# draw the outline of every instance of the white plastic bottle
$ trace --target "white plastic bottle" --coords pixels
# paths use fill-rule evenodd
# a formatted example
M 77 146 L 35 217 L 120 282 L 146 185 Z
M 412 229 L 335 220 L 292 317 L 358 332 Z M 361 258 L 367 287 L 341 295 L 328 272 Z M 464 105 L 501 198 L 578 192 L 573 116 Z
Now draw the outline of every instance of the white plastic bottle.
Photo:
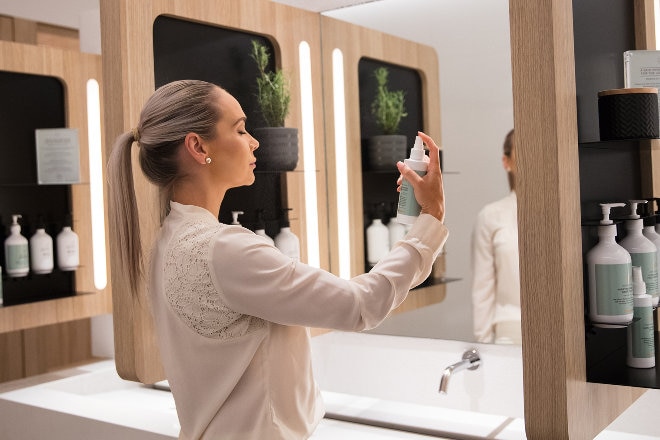
M 265 230 L 265 222 L 263 216 L 263 209 L 258 209 L 257 212 L 257 226 L 254 232 L 258 235 L 259 235 L 265 238 L 269 243 L 274 245 L 274 240 L 269 236 L 267 234 Z
M 300 261 L 300 245 L 298 237 L 290 230 L 290 222 L 288 216 L 288 212 L 292 208 L 287 208 L 283 210 L 283 214 L 281 222 L 280 230 L 274 239 L 275 246 L 284 254 L 296 261 Z
M 52 237 L 46 233 L 42 220 L 40 218 L 37 229 L 30 239 L 29 241 L 30 247 L 30 264 L 32 272 L 36 274 L 46 274 L 51 273 L 54 267 L 53 244 Z
M 401 190 L 399 196 L 399 201 L 397 211 L 397 219 L 399 223 L 408 224 L 412 224 L 420 214 L 421 208 L 416 199 L 414 194 L 414 190 L 410 183 L 403 179 Z M 426 155 L 423 146 L 423 140 L 417 135 L 413 148 L 411 149 L 410 158 L 403 160 L 405 164 L 416 172 L 418 175 L 423 176 L 427 173 L 429 159 Z
M 599 242 L 587 254 L 589 293 L 589 318 L 594 325 L 607 327 L 624 325 L 633 320 L 633 304 L 632 267 L 630 254 L 614 240 L 617 232 L 616 225 L 609 219 L 611 207 L 626 206 L 622 203 L 611 203 L 609 204 L 601 204 L 602 216 L 598 230 Z
M 639 204 L 648 202 L 645 200 L 630 200 L 630 214 L 625 222 L 627 233 L 626 237 L 620 241 L 620 245 L 626 249 L 630 254 L 632 259 L 632 265 L 641 267 L 643 279 L 646 285 L 646 291 L 653 299 L 653 305 L 657 307 L 659 298 L 658 283 L 658 252 L 656 246 L 647 238 L 642 234 L 643 226 L 643 221 L 637 213 L 637 208 Z
M 658 268 L 658 282 L 660 283 L 660 235 L 656 231 L 656 216 L 653 210 L 654 201 L 653 199 L 649 199 L 647 204 L 643 204 L 643 228 L 642 233 L 647 238 L 655 245 L 657 250 L 656 257 Z M 660 285 L 658 287 L 658 298 L 660 298 Z
M 73 271 L 77 269 L 80 263 L 79 260 L 79 239 L 77 233 L 72 230 L 72 220 L 68 215 L 63 227 L 56 237 L 57 261 L 58 268 L 62 271 Z
M 4 242 L 5 254 L 5 269 L 8 276 L 13 277 L 25 277 L 29 272 L 29 257 L 28 242 L 27 238 L 21 235 L 21 227 L 17 220 L 22 217 L 20 214 L 12 215 L 12 224 L 10 228 L 11 234 Z
M 389 252 L 389 231 L 387 226 L 385 226 L 380 218 L 376 217 L 369 226 L 366 231 L 367 251 L 367 261 L 370 265 L 374 265 Z
M 404 238 L 406 233 L 406 229 L 404 225 L 398 222 L 396 217 L 391 217 L 387 225 L 388 230 L 389 246 L 389 250 L 393 247 L 395 243 Z
M 654 330 L 653 315 L 652 297 L 646 293 L 646 288 L 642 278 L 641 268 L 633 265 L 634 310 L 634 318 L 633 323 L 627 328 L 627 365 L 636 368 L 651 368 L 655 366 Z
M 232 211 L 232 225 L 241 225 L 239 221 L 238 222 L 238 217 L 239 215 L 243 215 L 245 213 L 242 211 Z

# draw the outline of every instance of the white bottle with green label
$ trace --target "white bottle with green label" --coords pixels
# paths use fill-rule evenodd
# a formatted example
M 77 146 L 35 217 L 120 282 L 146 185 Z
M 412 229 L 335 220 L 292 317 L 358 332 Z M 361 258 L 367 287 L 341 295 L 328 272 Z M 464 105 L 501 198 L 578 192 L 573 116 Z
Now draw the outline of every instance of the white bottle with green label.
M 641 267 L 633 266 L 634 316 L 633 323 L 627 328 L 627 366 L 635 368 L 651 368 L 655 366 L 654 332 L 653 313 L 652 297 L 646 293 L 646 287 L 642 277 Z
M 12 223 L 10 227 L 11 235 L 4 241 L 6 273 L 10 277 L 25 277 L 29 272 L 29 257 L 28 242 L 27 238 L 21 235 L 21 227 L 17 220 L 23 216 L 16 214 L 12 216 Z
M 648 202 L 645 200 L 630 200 L 630 213 L 625 223 L 627 234 L 625 238 L 621 240 L 620 245 L 626 249 L 630 254 L 632 259 L 632 265 L 641 267 L 642 276 L 646 286 L 646 291 L 652 298 L 654 306 L 657 306 L 660 293 L 658 289 L 658 255 L 656 245 L 643 235 L 643 221 L 637 213 L 637 208 L 639 204 Z
M 399 196 L 397 212 L 397 222 L 404 224 L 412 224 L 420 214 L 421 208 L 416 199 L 413 188 L 407 180 L 403 179 Z M 403 160 L 405 164 L 419 175 L 424 176 L 428 170 L 429 159 L 426 155 L 423 146 L 423 140 L 417 135 L 413 148 L 411 149 L 410 158 Z
M 633 309 L 632 262 L 630 254 L 614 240 L 617 232 L 616 225 L 609 217 L 611 207 L 626 206 L 622 203 L 611 203 L 609 204 L 600 204 L 603 217 L 598 228 L 599 243 L 587 253 L 588 276 L 589 288 L 589 318 L 594 325 L 607 327 L 625 325 L 633 320 Z

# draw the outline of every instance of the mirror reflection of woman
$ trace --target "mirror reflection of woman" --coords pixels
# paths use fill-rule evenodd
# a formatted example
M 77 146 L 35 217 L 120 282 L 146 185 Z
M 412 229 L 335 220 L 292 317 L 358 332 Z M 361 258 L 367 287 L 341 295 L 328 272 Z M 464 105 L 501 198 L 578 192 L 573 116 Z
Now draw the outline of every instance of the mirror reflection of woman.
M 403 177 L 411 183 L 423 212 L 405 237 L 368 273 L 347 280 L 287 257 L 266 239 L 240 226 L 220 224 L 217 218 L 226 190 L 252 184 L 259 166 L 253 154 L 260 144 L 247 131 L 245 114 L 237 100 L 221 87 L 201 81 L 183 80 L 161 86 L 146 103 L 136 127 L 118 137 L 108 164 L 111 226 L 117 241 L 113 270 L 126 275 L 133 293 L 137 294 L 144 270 L 162 363 L 174 397 L 182 439 L 265 440 L 295 440 L 308 438 L 324 414 L 320 392 L 312 374 L 309 330 L 306 326 L 352 331 L 374 328 L 406 298 L 410 289 L 424 281 L 448 235 L 444 222 L 445 208 L 438 147 L 429 136 L 419 133 L 429 148 L 429 172 L 422 178 L 403 163 L 396 164 Z M 157 186 L 166 203 L 162 227 L 152 249 L 149 266 L 143 264 L 137 202 L 133 180 L 133 155 L 136 151 L 144 177 Z
M 486 343 L 521 344 L 519 259 L 517 216 L 517 200 L 515 190 L 516 167 L 514 133 L 512 129 L 506 136 L 504 141 L 502 162 L 508 177 L 510 192 L 506 197 L 484 206 L 478 215 L 472 237 L 472 274 L 473 328 L 476 341 Z

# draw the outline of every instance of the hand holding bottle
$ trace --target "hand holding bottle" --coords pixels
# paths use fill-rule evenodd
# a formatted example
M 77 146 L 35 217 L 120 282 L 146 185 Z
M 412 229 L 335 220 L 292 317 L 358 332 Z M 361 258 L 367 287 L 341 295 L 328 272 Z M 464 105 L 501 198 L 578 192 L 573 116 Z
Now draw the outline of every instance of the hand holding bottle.
M 401 191 L 401 187 L 403 179 L 407 180 L 414 189 L 414 193 L 418 203 L 421 207 L 421 213 L 426 213 L 432 215 L 442 222 L 444 222 L 445 212 L 445 203 L 443 183 L 439 159 L 439 148 L 431 137 L 422 132 L 417 132 L 429 149 L 429 158 L 430 160 L 426 174 L 422 177 L 402 162 L 397 162 L 397 167 L 401 174 L 397 182 L 398 186 L 396 191 Z

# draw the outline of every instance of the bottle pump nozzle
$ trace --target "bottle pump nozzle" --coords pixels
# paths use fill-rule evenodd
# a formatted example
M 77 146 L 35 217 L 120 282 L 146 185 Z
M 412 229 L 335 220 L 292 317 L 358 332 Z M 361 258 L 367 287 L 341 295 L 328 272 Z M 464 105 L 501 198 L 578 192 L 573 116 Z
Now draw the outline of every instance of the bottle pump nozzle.
M 641 266 L 632 266 L 633 284 L 633 295 L 642 295 L 646 293 L 646 285 L 643 280 Z
M 426 156 L 425 151 L 423 146 L 423 142 L 420 136 L 416 136 L 415 142 L 411 151 L 410 155 L 410 159 L 417 160 L 424 160 Z
M 623 207 L 626 205 L 623 203 L 600 203 L 603 218 L 600 220 L 600 224 L 603 225 L 609 225 L 613 224 L 613 222 L 610 218 L 610 212 L 611 208 L 616 207 Z
M 232 211 L 232 225 L 240 225 L 240 223 L 238 221 L 238 216 L 244 214 L 244 212 L 242 211 Z
M 629 200 L 630 205 L 631 209 L 629 214 L 628 219 L 639 219 L 640 215 L 637 213 L 637 209 L 639 204 L 646 204 L 648 200 Z

